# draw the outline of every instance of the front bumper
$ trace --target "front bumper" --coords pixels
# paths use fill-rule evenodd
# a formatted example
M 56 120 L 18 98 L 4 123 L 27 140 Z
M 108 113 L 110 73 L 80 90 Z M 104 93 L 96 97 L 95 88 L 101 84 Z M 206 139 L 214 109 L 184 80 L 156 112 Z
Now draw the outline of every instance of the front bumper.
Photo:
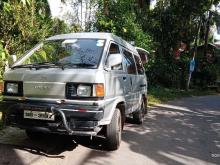
M 4 101 L 0 103 L 0 107 L 4 114 L 5 121 L 6 125 L 18 127 L 24 129 L 28 129 L 49 132 L 66 134 L 77 135 L 95 135 L 99 132 L 101 128 L 97 123 L 102 119 L 104 115 L 104 111 L 102 107 L 98 106 L 79 105 L 69 104 L 55 104 L 44 102 L 33 102 L 29 101 L 24 102 L 10 101 Z M 55 117 L 54 121 L 34 119 L 30 119 L 24 118 L 24 110 L 34 111 L 49 112 L 53 113 Z

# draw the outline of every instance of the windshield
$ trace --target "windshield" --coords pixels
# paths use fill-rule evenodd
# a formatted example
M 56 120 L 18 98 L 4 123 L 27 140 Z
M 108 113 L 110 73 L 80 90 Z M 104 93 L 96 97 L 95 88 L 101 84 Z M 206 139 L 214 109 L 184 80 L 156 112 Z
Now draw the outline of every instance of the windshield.
M 105 43 L 105 40 L 95 39 L 68 39 L 64 40 L 59 40 L 47 41 L 45 42 L 31 53 L 31 55 L 28 55 L 18 67 L 25 67 L 29 66 L 34 67 L 40 65 L 49 67 L 47 66 L 53 67 L 58 65 L 64 67 L 90 67 L 95 68 L 97 67 L 101 57 Z

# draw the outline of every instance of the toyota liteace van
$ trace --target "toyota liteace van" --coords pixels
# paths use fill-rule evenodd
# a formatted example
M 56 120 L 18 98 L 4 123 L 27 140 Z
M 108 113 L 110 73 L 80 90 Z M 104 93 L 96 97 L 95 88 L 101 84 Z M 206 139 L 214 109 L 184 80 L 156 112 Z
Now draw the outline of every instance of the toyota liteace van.
M 53 36 L 47 39 L 43 42 L 37 45 L 16 61 L 4 75 L 4 84 L 3 101 L 0 108 L 4 111 L 4 120 L 7 125 L 18 127 L 26 130 L 27 135 L 31 138 L 35 138 L 40 134 L 44 132 L 82 136 L 94 136 L 101 135 L 104 137 L 106 146 L 109 150 L 114 150 L 119 147 L 121 139 L 121 133 L 127 116 L 132 116 L 135 123 L 142 124 L 144 115 L 147 111 L 147 80 L 140 56 L 134 47 L 119 37 L 109 33 L 72 33 Z

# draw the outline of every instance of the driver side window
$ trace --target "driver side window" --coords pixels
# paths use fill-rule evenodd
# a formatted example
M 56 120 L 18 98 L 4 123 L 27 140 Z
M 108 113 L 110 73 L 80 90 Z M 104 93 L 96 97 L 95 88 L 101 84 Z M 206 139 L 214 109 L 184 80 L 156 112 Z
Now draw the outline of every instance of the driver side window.
M 111 43 L 109 50 L 109 54 L 115 54 L 120 53 L 119 46 L 117 44 L 113 43 Z
M 118 55 L 116 54 L 120 54 L 120 50 L 118 45 L 114 43 L 111 43 L 109 50 L 109 51 L 108 55 L 113 54 Z M 116 66 L 112 67 L 112 70 L 123 70 L 122 63 Z

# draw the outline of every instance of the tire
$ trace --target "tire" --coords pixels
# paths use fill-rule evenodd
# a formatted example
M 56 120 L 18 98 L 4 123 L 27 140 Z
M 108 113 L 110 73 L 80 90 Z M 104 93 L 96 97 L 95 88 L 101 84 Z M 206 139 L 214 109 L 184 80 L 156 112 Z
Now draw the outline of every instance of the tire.
M 108 150 L 117 150 L 119 148 L 121 140 L 122 124 L 121 112 L 120 111 L 118 108 L 116 108 L 114 113 L 110 124 L 106 126 L 106 146 Z
M 137 111 L 133 113 L 133 119 L 136 124 L 143 124 L 144 120 L 144 116 L 146 112 L 145 103 L 144 105 L 144 100 L 142 100 L 140 109 Z
M 144 104 L 144 114 L 147 114 L 148 112 L 148 102 L 147 98 L 144 102 L 143 100 Z

